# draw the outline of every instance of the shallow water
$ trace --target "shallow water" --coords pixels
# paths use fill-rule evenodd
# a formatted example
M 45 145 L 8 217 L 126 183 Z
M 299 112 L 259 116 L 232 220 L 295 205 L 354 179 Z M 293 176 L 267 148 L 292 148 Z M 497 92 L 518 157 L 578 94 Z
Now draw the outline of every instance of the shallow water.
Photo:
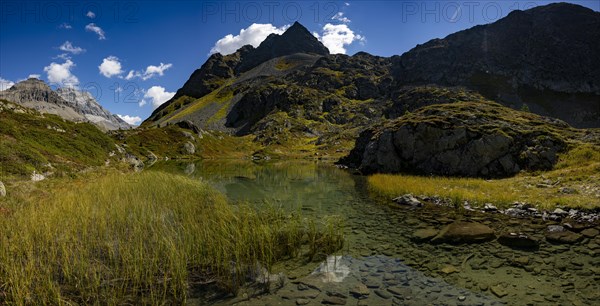
M 369 195 L 363 177 L 353 175 L 330 165 L 309 161 L 254 163 L 250 161 L 205 161 L 193 164 L 170 162 L 154 165 L 155 169 L 182 173 L 206 181 L 234 201 L 246 201 L 260 205 L 266 203 L 291 211 L 301 210 L 305 216 L 320 219 L 326 215 L 339 215 L 345 220 L 345 246 L 340 253 L 349 274 L 339 282 L 324 281 L 322 268 L 328 262 L 298 266 L 291 263 L 280 267 L 289 278 L 278 292 L 241 302 L 250 305 L 294 305 L 298 303 L 318 304 L 337 295 L 350 305 L 361 303 L 365 305 L 490 305 L 497 304 L 520 305 L 600 305 L 600 236 L 585 239 L 574 245 L 555 245 L 546 242 L 542 236 L 548 223 L 538 220 L 512 219 L 496 214 L 459 213 L 451 209 L 438 207 L 411 208 L 391 206 Z M 494 229 L 497 234 L 508 232 L 524 232 L 541 242 L 539 249 L 532 251 L 512 249 L 493 241 L 479 244 L 459 245 L 417 243 L 411 239 L 414 230 L 426 228 L 438 229 L 458 219 L 483 223 Z M 357 283 L 377 283 L 369 289 L 369 295 L 358 298 L 349 293 Z M 307 282 L 318 289 L 302 290 Z

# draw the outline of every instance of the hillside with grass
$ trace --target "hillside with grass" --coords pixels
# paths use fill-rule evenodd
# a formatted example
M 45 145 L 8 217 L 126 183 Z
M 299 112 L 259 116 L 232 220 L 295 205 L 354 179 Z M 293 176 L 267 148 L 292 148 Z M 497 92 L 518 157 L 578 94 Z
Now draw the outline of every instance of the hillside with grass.
M 48 114 L 42 114 L 34 110 L 26 108 L 5 100 L 0 100 L 0 176 L 5 177 L 28 178 L 34 173 L 47 174 L 51 173 L 57 176 L 65 175 L 91 167 L 104 165 L 106 161 L 114 159 L 111 155 L 115 153 L 116 149 L 114 140 L 90 123 L 83 122 L 79 123 L 68 121 L 56 115 Z

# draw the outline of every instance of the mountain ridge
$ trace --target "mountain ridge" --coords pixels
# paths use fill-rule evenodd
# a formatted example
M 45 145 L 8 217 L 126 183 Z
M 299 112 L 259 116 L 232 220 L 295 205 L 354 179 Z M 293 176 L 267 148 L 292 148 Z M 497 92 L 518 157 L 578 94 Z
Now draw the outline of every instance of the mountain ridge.
M 576 5 L 566 4 L 553 4 L 524 11 L 515 11 L 494 23 L 476 26 L 417 46 L 404 54 L 390 57 L 381 57 L 359 52 L 351 56 L 321 52 L 305 53 L 311 60 L 299 60 L 300 56 L 291 54 L 266 59 L 258 65 L 252 54 L 270 41 L 283 39 L 287 34 L 271 35 L 257 49 L 246 45 L 230 55 L 213 54 L 190 78 L 171 100 L 157 108 L 141 126 L 158 126 L 189 120 L 201 128 L 225 131 L 238 135 L 254 134 L 258 139 L 281 142 L 274 126 L 282 123 L 284 133 L 294 130 L 297 135 L 316 135 L 320 144 L 327 138 L 335 143 L 333 133 L 357 135 L 357 131 L 384 119 L 393 119 L 416 108 L 436 103 L 462 101 L 473 92 L 482 94 L 485 99 L 492 100 L 515 109 L 527 106 L 532 112 L 561 119 L 576 127 L 600 126 L 600 72 L 600 60 L 594 61 L 597 56 L 595 40 L 600 31 L 596 31 L 600 13 Z M 565 72 L 573 58 L 578 60 L 576 68 Z M 295 24 L 289 29 L 304 29 L 303 34 L 311 33 L 299 24 Z M 523 37 L 516 37 L 524 28 L 530 34 Z M 547 55 L 549 48 L 555 45 L 555 50 L 564 50 Z
M 55 92 L 43 81 L 35 78 L 31 78 L 17 83 L 7 90 L 0 92 L 0 98 L 34 109 L 42 113 L 48 113 L 58 115 L 64 119 L 77 122 L 90 122 L 103 130 L 129 129 L 131 126 L 115 115 L 104 108 L 92 97 L 90 93 L 67 87 L 63 88 L 58 88 Z

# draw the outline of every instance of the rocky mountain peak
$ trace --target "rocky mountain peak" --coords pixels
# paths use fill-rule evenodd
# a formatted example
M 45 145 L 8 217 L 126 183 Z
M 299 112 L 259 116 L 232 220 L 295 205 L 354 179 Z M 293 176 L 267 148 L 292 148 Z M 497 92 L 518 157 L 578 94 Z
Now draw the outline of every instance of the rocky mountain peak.
M 255 49 L 247 53 L 237 69 L 241 72 L 246 71 L 268 60 L 278 57 L 298 53 L 302 53 L 322 55 L 329 55 L 329 50 L 302 25 L 296 22 L 282 34 L 271 34 Z
M 70 87 L 65 87 L 59 88 L 55 91 L 43 81 L 35 78 L 30 78 L 11 87 L 11 88 L 0 93 L 0 98 L 31 108 L 43 113 L 48 113 L 57 115 L 67 120 L 79 122 L 84 121 L 90 122 L 105 130 L 124 129 L 132 128 L 128 124 L 102 107 L 93 97 L 89 92 L 83 91 Z
M 9 90 L 16 91 L 34 89 L 46 91 L 52 91 L 50 87 L 44 82 L 43 81 L 36 78 L 29 78 L 29 79 L 19 82 L 13 85 Z

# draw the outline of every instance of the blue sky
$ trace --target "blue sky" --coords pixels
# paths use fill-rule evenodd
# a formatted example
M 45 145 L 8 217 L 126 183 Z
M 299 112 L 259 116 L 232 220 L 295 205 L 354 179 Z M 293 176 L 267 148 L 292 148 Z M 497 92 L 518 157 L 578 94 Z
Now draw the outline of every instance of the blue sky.
M 190 1 L 66 1 L 25 1 L 1 0 L 0 5 L 0 91 L 12 83 L 35 75 L 54 86 L 74 86 L 89 91 L 108 110 L 136 123 L 148 117 L 155 107 L 169 98 L 208 57 L 211 52 L 231 52 L 244 43 L 258 44 L 269 33 L 280 33 L 297 20 L 322 40 L 331 52 L 351 54 L 362 51 L 381 56 L 400 54 L 433 38 L 442 38 L 451 33 L 477 25 L 496 21 L 515 9 L 524 9 L 556 1 L 355 1 Z M 600 0 L 568 1 L 600 11 Z

